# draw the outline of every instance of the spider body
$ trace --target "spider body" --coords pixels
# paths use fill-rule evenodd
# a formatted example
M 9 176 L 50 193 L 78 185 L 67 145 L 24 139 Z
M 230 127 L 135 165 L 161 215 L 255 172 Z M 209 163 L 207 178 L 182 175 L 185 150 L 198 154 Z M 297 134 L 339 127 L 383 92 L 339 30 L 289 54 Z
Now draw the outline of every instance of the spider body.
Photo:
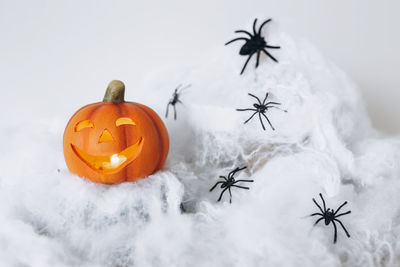
M 257 54 L 256 69 L 258 66 L 261 53 L 262 52 L 264 53 L 274 61 L 277 62 L 279 61 L 269 53 L 266 49 L 280 49 L 280 46 L 274 46 L 268 45 L 265 39 L 261 34 L 262 29 L 267 23 L 271 21 L 271 19 L 264 21 L 261 25 L 258 30 L 256 29 L 257 19 L 255 19 L 253 23 L 253 34 L 247 31 L 239 30 L 235 31 L 235 33 L 242 33 L 248 35 L 248 38 L 242 37 L 236 38 L 226 43 L 225 45 L 241 40 L 245 41 L 245 44 L 240 48 L 239 54 L 243 56 L 249 56 L 245 63 L 242 69 L 240 74 L 244 74 L 243 73 L 246 67 L 251 58 L 255 54 Z
M 248 40 L 241 48 L 239 52 L 239 54 L 243 56 L 247 55 L 251 55 L 255 53 L 259 50 L 260 47 L 264 47 L 266 44 L 266 42 L 262 36 L 257 34 L 258 35 L 254 35 L 253 38 Z
M 330 208 L 326 209 L 325 201 L 321 193 L 319 195 L 321 199 L 323 204 L 323 208 L 321 208 L 321 207 L 314 198 L 312 199 L 315 204 L 319 209 L 321 212 L 311 214 L 310 216 L 318 216 L 322 217 L 318 219 L 314 224 L 314 226 L 318 224 L 321 220 L 324 220 L 325 225 L 328 226 L 331 222 L 334 228 L 334 239 L 333 243 L 336 243 L 337 239 L 337 228 L 336 223 L 339 223 L 345 232 L 348 238 L 350 238 L 350 235 L 345 227 L 342 222 L 338 219 L 337 218 L 344 215 L 352 213 L 349 211 L 343 213 L 337 214 L 341 208 L 347 204 L 347 200 L 340 206 L 339 206 L 337 210 L 331 209 Z
M 169 103 L 170 104 L 174 106 L 175 104 L 176 106 L 176 103 L 180 102 L 181 104 L 181 101 L 179 99 L 179 95 L 177 91 L 177 90 L 176 88 L 173 94 L 173 96 Z
M 226 182 L 221 183 L 220 189 L 221 188 L 223 188 L 230 187 L 236 183 L 235 179 L 232 177 L 230 179 L 229 177 L 226 181 Z
M 188 85 L 184 87 L 181 86 L 183 85 L 179 85 L 174 91 L 174 92 L 171 99 L 169 101 L 167 105 L 166 112 L 166 118 L 168 118 L 169 106 L 172 105 L 174 110 L 174 120 L 178 119 L 177 118 L 176 108 L 176 104 L 179 103 L 183 104 L 180 99 L 180 96 L 184 89 L 185 89 L 191 86 L 192 85 Z
M 252 94 L 248 93 L 248 95 L 256 99 L 258 103 L 254 103 L 253 106 L 255 108 L 237 109 L 235 110 L 240 111 L 253 111 L 253 113 L 250 118 L 245 121 L 244 124 L 245 124 L 249 121 L 257 114 L 258 114 L 263 130 L 266 130 L 263 122 L 262 117 L 266 119 L 270 126 L 272 130 L 275 130 L 266 114 L 267 110 L 273 108 L 281 110 L 285 112 L 288 112 L 276 106 L 281 105 L 281 103 L 273 102 L 266 102 L 268 97 L 269 93 L 266 93 L 266 95 L 262 103 L 259 98 L 256 96 Z
M 245 169 L 246 167 L 241 168 L 237 167 L 232 171 L 228 174 L 228 177 L 222 176 L 218 176 L 223 179 L 224 179 L 224 181 L 220 181 L 215 184 L 210 190 L 210 192 L 213 191 L 220 183 L 220 188 L 223 189 L 219 197 L 218 201 L 221 201 L 223 194 L 227 189 L 230 195 L 230 203 L 232 203 L 232 198 L 231 187 L 235 187 L 243 189 L 249 190 L 249 187 L 247 187 L 236 185 L 236 183 L 241 182 L 254 182 L 254 180 L 235 180 L 234 175 L 238 172 Z
M 254 104 L 253 105 L 257 111 L 258 112 L 265 113 L 268 109 L 269 108 L 265 105 L 260 105 L 256 103 Z
M 330 224 L 335 218 L 334 212 L 330 211 L 330 209 L 328 208 L 325 213 L 324 220 L 324 222 L 326 226 Z

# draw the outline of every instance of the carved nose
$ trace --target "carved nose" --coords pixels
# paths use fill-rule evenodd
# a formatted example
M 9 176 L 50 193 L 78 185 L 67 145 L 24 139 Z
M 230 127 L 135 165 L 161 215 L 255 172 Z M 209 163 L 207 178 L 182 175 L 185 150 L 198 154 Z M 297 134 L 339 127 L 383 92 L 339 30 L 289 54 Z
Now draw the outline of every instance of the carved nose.
M 109 142 L 114 141 L 114 139 L 111 134 L 107 129 L 104 129 L 99 139 L 99 143 L 105 142 Z

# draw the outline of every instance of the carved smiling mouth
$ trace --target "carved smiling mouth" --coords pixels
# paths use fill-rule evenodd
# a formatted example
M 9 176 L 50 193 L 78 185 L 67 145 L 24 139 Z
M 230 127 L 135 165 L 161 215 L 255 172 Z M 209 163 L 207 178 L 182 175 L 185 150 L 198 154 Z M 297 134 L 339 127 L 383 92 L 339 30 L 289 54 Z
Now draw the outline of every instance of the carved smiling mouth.
M 75 145 L 71 144 L 72 149 L 78 157 L 90 167 L 95 170 L 104 173 L 111 173 L 119 171 L 121 169 L 137 158 L 141 151 L 143 146 L 143 138 L 141 137 L 136 143 L 128 147 L 122 151 L 111 155 L 101 156 L 92 155 L 87 153 L 75 146 Z

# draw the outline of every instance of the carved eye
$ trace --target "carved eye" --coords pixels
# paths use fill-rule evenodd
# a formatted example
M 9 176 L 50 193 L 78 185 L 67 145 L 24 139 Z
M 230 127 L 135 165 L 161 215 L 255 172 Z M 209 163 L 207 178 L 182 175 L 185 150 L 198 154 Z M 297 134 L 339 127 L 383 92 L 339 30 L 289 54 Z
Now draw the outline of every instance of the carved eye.
M 120 117 L 122 118 L 118 118 L 116 121 L 116 125 L 117 127 L 121 125 L 136 125 L 132 120 L 131 118 L 125 117 Z
M 92 122 L 89 121 L 91 120 L 83 120 L 76 124 L 75 128 L 75 132 L 78 132 L 86 128 L 93 128 L 94 126 Z

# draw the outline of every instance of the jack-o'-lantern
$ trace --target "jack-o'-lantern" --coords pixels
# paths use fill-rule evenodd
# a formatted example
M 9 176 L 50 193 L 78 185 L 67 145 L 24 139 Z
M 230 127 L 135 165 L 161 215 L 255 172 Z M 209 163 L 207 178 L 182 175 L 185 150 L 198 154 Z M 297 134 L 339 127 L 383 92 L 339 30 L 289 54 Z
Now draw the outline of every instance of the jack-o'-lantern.
M 65 129 L 63 141 L 63 147 L 66 164 L 71 172 L 80 176 L 88 178 L 96 182 L 108 184 L 119 183 L 125 181 L 134 181 L 152 174 L 161 169 L 167 157 L 169 146 L 169 137 L 165 126 L 160 118 L 153 110 L 146 106 L 138 103 L 124 101 L 125 85 L 120 81 L 115 80 L 109 83 L 103 102 L 86 105 L 80 109 L 72 116 Z

